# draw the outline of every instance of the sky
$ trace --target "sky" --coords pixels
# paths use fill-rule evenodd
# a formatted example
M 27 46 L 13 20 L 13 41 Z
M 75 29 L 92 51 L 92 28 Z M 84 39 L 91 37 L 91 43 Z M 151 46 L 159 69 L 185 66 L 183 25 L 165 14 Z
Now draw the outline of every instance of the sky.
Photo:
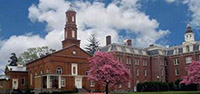
M 112 43 L 122 43 L 126 39 L 132 39 L 133 46 L 143 48 L 147 47 L 151 44 L 159 45 L 163 47 L 177 45 L 181 45 L 184 40 L 185 29 L 188 23 L 192 26 L 192 29 L 195 34 L 195 39 L 199 41 L 200 33 L 199 34 L 200 26 L 200 0 L 0 0 L 0 68 L 0 73 L 2 73 L 9 59 L 11 53 L 15 52 L 18 56 L 27 49 L 32 47 L 36 47 L 47 46 L 50 48 L 57 49 L 57 50 L 61 49 L 61 42 L 64 38 L 65 14 L 65 13 L 69 8 L 71 3 L 73 4 L 72 8 L 77 12 L 77 17 L 78 37 L 81 41 L 81 47 L 83 48 L 88 42 L 87 40 L 90 34 L 96 34 L 98 40 L 100 40 L 101 46 L 105 46 L 105 39 L 106 35 L 112 35 Z

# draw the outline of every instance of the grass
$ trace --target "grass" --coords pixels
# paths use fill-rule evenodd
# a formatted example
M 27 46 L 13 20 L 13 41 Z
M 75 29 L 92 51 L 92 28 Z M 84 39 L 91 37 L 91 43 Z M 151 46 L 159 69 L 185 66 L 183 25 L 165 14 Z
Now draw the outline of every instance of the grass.
M 112 94 L 200 94 L 200 91 L 168 91 L 166 92 L 137 92 L 123 93 L 111 93 Z M 80 94 L 78 93 L 72 93 L 75 94 Z M 93 93 L 88 93 L 91 94 Z M 102 94 L 104 94 L 103 92 Z M 94 94 L 95 94 L 95 93 L 94 92 Z M 110 93 L 109 93 L 109 94 L 110 94 Z
M 200 94 L 200 91 L 169 91 L 167 92 L 141 92 L 131 93 L 127 93 L 130 94 Z

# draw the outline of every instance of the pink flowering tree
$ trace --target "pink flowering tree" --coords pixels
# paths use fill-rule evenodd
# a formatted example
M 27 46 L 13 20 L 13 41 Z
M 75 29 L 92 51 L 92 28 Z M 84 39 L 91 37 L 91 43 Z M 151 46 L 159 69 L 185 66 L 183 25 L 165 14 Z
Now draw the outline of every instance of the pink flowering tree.
M 108 94 L 108 89 L 110 86 L 119 85 L 119 84 L 123 85 L 128 83 L 130 78 L 130 75 L 128 71 L 121 62 L 118 61 L 114 59 L 113 55 L 108 53 L 98 52 L 93 57 L 89 59 L 90 69 L 89 74 L 89 78 L 90 80 L 94 80 L 99 82 L 105 86 L 105 88 L 106 94 Z
M 191 84 L 199 84 L 200 86 L 200 62 L 198 61 L 192 61 L 192 63 L 186 67 L 186 69 L 188 73 L 188 75 L 184 77 L 184 79 L 179 83 L 182 84 L 188 85 Z

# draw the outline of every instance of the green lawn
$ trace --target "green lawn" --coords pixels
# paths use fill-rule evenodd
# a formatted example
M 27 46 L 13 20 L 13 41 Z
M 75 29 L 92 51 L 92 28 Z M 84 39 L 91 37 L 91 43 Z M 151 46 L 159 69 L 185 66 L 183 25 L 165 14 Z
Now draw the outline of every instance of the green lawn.
M 167 92 L 141 92 L 131 93 L 127 93 L 130 94 L 200 94 L 200 91 L 169 91 Z
M 169 91 L 167 92 L 137 92 L 123 93 L 108 93 L 111 94 L 200 94 L 200 91 Z M 90 94 L 105 94 L 103 93 L 87 93 Z M 75 94 L 80 94 L 78 93 L 72 93 Z

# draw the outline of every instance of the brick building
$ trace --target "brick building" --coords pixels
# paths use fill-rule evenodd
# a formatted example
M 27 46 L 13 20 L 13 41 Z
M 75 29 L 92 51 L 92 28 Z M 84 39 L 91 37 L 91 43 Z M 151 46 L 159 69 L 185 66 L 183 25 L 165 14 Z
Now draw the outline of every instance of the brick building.
M 80 47 L 80 40 L 77 39 L 76 15 L 76 12 L 70 9 L 66 12 L 66 24 L 64 32 L 64 39 L 62 43 L 63 48 L 60 50 L 48 55 L 31 62 L 29 62 L 26 66 L 28 73 L 28 79 L 30 88 L 37 90 L 46 89 L 52 90 L 56 89 L 71 90 L 75 89 L 75 87 L 79 89 L 85 88 L 89 88 L 89 84 L 87 80 L 87 73 L 89 69 L 88 64 L 88 58 L 92 56 L 90 55 L 82 49 Z
M 130 71 L 131 75 L 132 75 L 131 82 L 131 86 L 128 88 L 133 89 L 136 85 L 136 84 L 140 82 L 151 81 L 175 82 L 177 79 L 181 79 L 183 76 L 187 75 L 185 68 L 188 64 L 190 64 L 192 60 L 196 61 L 200 61 L 200 50 L 199 48 L 200 42 L 194 40 L 194 34 L 192 30 L 191 31 L 191 26 L 188 25 L 186 28 L 185 35 L 184 34 L 185 41 L 181 44 L 183 45 L 178 45 L 171 47 L 165 48 L 153 45 L 148 46 L 150 47 L 144 48 L 137 48 L 133 46 L 132 45 L 132 41 L 130 40 L 126 40 L 124 44 L 111 43 L 111 36 L 108 35 L 106 38 L 106 46 L 103 47 L 99 50 L 105 52 L 113 53 L 116 59 L 124 63 Z
M 80 40 L 77 39 L 76 13 L 76 12 L 70 9 L 66 12 L 66 25 L 64 29 L 64 39 L 62 42 L 62 49 L 26 64 L 26 67 L 22 66 L 6 66 L 5 75 L 0 76 L 0 90 L 19 89 L 23 90 L 27 86 L 32 89 L 40 91 L 51 90 L 73 90 L 75 87 L 79 89 L 83 88 L 89 91 L 103 91 L 104 87 L 96 82 L 86 80 L 89 69 L 88 62 L 88 58 L 92 56 L 80 48 Z M 116 59 L 124 63 L 130 71 L 131 75 L 131 82 L 127 83 L 127 87 L 117 86 L 110 89 L 113 90 L 132 90 L 139 82 L 152 81 L 162 81 L 173 82 L 187 74 L 184 68 L 194 60 L 200 60 L 200 50 L 199 48 L 200 42 L 196 42 L 194 39 L 194 34 L 188 25 L 185 34 L 185 40 L 182 45 L 165 48 L 153 45 L 146 48 L 137 48 L 132 46 L 132 40 L 126 40 L 124 44 L 111 43 L 111 36 L 106 36 L 106 45 L 99 50 L 105 52 L 113 53 Z
M 27 88 L 28 81 L 27 83 L 28 78 L 27 77 L 28 71 L 25 69 L 27 68 L 22 65 L 12 66 L 8 65 L 7 67 L 6 65 L 5 71 L 5 75 L 1 75 L 0 78 L 0 94 L 3 93 L 3 94 L 7 93 L 11 90 L 15 89 L 16 90 L 18 89 L 25 90 L 26 86 Z

